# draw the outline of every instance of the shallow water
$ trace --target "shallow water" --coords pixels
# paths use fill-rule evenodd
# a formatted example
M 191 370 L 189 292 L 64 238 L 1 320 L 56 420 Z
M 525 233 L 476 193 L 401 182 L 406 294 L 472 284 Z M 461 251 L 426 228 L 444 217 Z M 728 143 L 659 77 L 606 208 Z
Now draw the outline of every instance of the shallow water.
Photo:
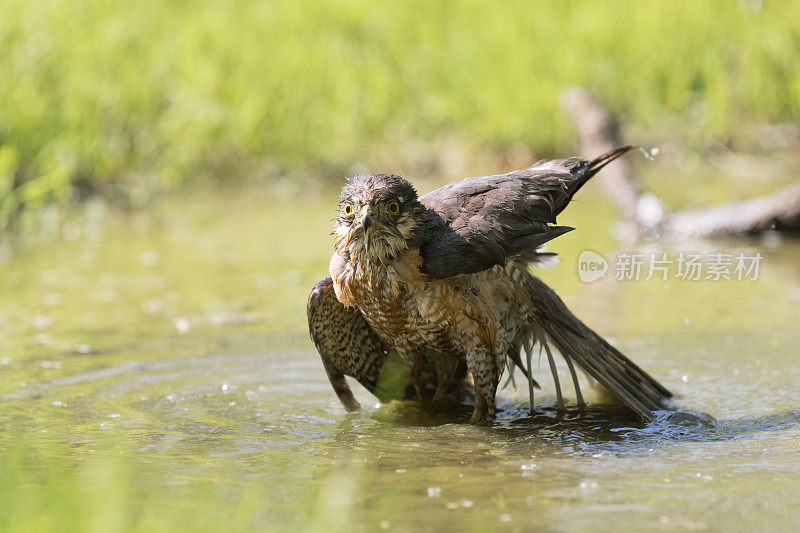
M 677 394 L 676 412 L 662 414 L 646 425 L 584 384 L 592 406 L 558 415 L 546 360 L 535 373 L 545 389 L 536 395 L 536 413 L 529 415 L 525 388 L 502 390 L 502 413 L 492 428 L 465 425 L 470 407 L 426 414 L 408 402 L 379 406 L 355 383 L 364 412 L 346 415 L 333 393 L 305 329 L 305 299 L 312 285 L 324 275 L 331 247 L 329 229 L 334 197 L 284 204 L 247 190 L 214 196 L 195 194 L 168 199 L 146 213 L 85 215 L 67 223 L 60 241 L 25 243 L 0 265 L 0 528 L 17 530 L 332 529 L 362 530 L 505 529 L 797 529 L 800 525 L 800 363 L 800 243 L 772 238 L 726 244 L 632 248 L 612 239 L 612 216 L 602 199 L 590 191 L 565 213 L 564 222 L 579 228 L 552 245 L 564 262 L 541 274 L 579 315 Z M 577 278 L 577 257 L 586 248 L 609 258 L 621 251 L 665 251 L 672 257 L 685 250 L 763 253 L 760 276 L 757 281 L 615 281 L 611 270 L 605 280 L 584 284 Z

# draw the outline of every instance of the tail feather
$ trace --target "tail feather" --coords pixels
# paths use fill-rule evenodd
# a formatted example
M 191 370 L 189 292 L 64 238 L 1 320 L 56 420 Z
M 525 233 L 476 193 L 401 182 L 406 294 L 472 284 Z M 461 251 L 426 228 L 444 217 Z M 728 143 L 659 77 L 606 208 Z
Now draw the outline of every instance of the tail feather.
M 538 278 L 534 278 L 534 284 L 531 292 L 537 315 L 539 327 L 543 329 L 546 336 L 563 356 L 570 358 L 641 417 L 646 420 L 653 420 L 653 411 L 668 408 L 668 402 L 673 394 L 572 314 L 557 294 Z

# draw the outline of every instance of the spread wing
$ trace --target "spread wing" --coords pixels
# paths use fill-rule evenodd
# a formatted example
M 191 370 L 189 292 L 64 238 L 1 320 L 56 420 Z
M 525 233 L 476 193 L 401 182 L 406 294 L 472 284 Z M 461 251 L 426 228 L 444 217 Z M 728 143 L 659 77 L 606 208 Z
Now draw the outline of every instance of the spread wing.
M 310 335 L 320 354 L 330 382 L 343 405 L 349 411 L 360 410 L 360 405 L 353 395 L 344 376 L 351 376 L 382 401 L 386 401 L 401 396 L 405 386 L 404 380 L 399 391 L 379 379 L 384 364 L 389 356 L 390 348 L 379 339 L 359 311 L 354 308 L 347 308 L 338 301 L 335 295 L 331 278 L 328 277 L 316 284 L 309 296 L 307 308 Z
M 565 208 L 575 193 L 604 166 L 632 148 L 626 145 L 590 161 L 576 158 L 562 160 L 542 161 L 526 169 L 500 175 L 467 178 L 453 182 L 420 198 L 420 202 L 427 208 L 425 224 L 421 234 L 420 252 L 423 260 L 422 270 L 433 278 L 445 278 L 461 274 L 475 273 L 505 263 L 508 258 L 516 256 L 535 258 L 537 247 L 575 228 L 555 225 L 557 215 Z

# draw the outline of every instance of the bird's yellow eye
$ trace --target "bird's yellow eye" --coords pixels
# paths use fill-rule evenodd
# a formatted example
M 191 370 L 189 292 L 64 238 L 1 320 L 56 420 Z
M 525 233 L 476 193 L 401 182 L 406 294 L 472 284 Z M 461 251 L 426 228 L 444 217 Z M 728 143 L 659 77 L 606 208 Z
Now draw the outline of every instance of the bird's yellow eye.
M 397 215 L 399 212 L 400 208 L 398 202 L 394 201 L 392 201 L 387 204 L 387 212 L 392 215 Z
M 353 213 L 353 209 L 352 204 L 348 202 L 344 205 L 343 209 L 343 213 L 347 216 L 349 216 Z

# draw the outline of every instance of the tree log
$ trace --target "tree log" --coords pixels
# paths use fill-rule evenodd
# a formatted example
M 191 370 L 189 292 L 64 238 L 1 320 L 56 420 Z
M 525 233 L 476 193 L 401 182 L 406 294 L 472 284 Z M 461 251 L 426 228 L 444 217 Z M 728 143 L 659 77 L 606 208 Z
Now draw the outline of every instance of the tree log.
M 621 215 L 624 226 L 640 238 L 646 240 L 678 240 L 727 238 L 770 230 L 783 231 L 800 231 L 800 180 L 772 195 L 720 205 L 669 212 L 663 210 L 662 203 L 655 194 L 646 190 L 626 160 L 620 159 L 607 167 L 598 177 L 604 191 Z M 617 122 L 596 99 L 583 89 L 566 89 L 562 95 L 562 106 L 572 117 L 578 129 L 581 153 L 587 155 L 605 153 L 623 144 Z

